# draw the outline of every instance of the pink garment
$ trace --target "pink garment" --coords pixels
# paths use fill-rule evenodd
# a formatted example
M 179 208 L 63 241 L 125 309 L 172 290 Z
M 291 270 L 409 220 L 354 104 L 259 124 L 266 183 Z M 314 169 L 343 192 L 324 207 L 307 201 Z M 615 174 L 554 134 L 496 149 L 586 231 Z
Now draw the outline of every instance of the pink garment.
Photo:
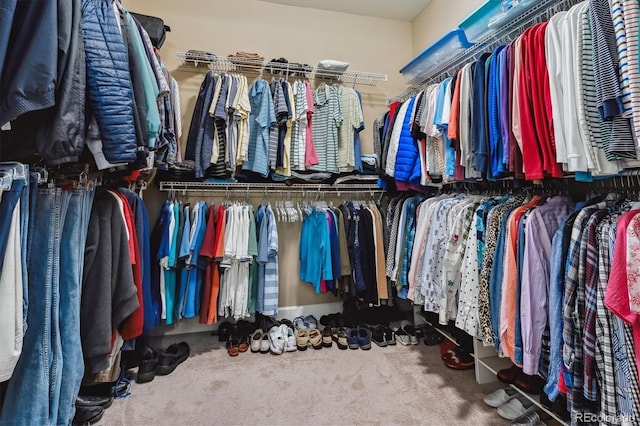
M 640 373 L 640 318 L 637 313 L 631 310 L 627 282 L 627 229 L 631 221 L 640 211 L 640 210 L 633 210 L 619 217 L 617 224 L 616 238 L 610 274 L 605 296 L 605 304 L 609 310 L 631 326 L 633 331 L 634 341 L 634 347 L 636 355 L 636 361 Z
M 304 81 L 305 89 L 308 106 L 306 130 L 306 139 L 305 162 L 305 168 L 308 169 L 312 166 L 318 164 L 319 162 L 315 146 L 313 142 L 312 129 L 312 115 L 314 111 L 314 104 L 312 91 L 308 81 Z
M 626 267 L 628 282 L 628 289 L 630 306 L 630 310 L 635 313 L 640 313 L 640 226 L 640 215 L 636 215 L 631 220 L 627 230 L 627 241 L 626 250 L 627 260 Z

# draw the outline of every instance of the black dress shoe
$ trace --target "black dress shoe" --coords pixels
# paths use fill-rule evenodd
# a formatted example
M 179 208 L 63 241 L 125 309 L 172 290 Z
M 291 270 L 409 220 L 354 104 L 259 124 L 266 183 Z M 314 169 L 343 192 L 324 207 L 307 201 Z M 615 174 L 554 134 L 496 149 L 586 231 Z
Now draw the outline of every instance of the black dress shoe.
M 99 421 L 102 417 L 105 411 L 103 407 L 97 406 L 92 406 L 88 407 L 76 407 L 76 412 L 72 424 L 74 426 L 82 426 L 91 425 Z
M 178 365 L 185 361 L 189 357 L 190 349 L 186 342 L 181 342 L 179 343 L 170 345 L 161 355 L 154 374 L 162 376 L 172 373 Z
M 112 396 L 101 396 L 83 395 L 79 395 L 76 399 L 76 407 L 93 407 L 97 406 L 106 409 L 110 407 L 113 401 L 114 397 Z
M 158 364 L 160 358 L 160 354 L 152 348 L 148 347 L 145 351 L 143 358 L 138 368 L 138 372 L 136 378 L 136 383 L 141 384 L 151 382 L 155 377 Z

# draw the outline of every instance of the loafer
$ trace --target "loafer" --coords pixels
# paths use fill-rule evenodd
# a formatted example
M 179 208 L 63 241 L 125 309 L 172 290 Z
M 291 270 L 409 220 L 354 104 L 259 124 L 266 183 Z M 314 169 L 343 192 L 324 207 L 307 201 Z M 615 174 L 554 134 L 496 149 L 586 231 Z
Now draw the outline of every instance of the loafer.
M 537 395 L 541 393 L 544 387 L 545 382 L 540 376 L 536 375 L 529 375 L 522 373 L 516 377 L 515 382 L 515 386 L 524 391 L 531 394 Z
M 260 349 L 262 340 L 264 333 L 262 329 L 257 329 L 251 336 L 250 348 L 251 352 L 255 353 L 260 352 Z
M 75 407 L 87 407 L 98 406 L 106 409 L 111 406 L 114 399 L 113 395 L 104 396 L 80 395 L 76 398 Z
M 360 349 L 364 350 L 368 350 L 371 349 L 371 337 L 372 333 L 371 332 L 368 328 L 361 327 L 359 328 L 358 329 L 358 341 Z
M 72 423 L 73 426 L 82 426 L 91 425 L 96 423 L 103 417 L 105 410 L 102 406 L 87 406 L 85 407 L 76 407 L 76 411 Z
M 514 384 L 516 379 L 518 375 L 522 373 L 522 369 L 514 364 L 510 367 L 505 369 L 499 370 L 497 373 L 497 378 L 504 383 L 509 384 Z
M 511 399 L 506 402 L 497 408 L 497 412 L 499 416 L 507 420 L 512 421 L 526 413 L 534 404 L 530 400 L 523 396 L 519 396 Z
M 179 343 L 175 343 L 169 346 L 166 350 L 162 352 L 156 370 L 156 375 L 164 376 L 170 374 L 183 362 L 189 357 L 190 349 L 186 342 L 181 342 Z
M 485 396 L 483 400 L 487 405 L 491 407 L 496 408 L 508 401 L 508 400 L 517 396 L 518 392 L 511 387 L 507 387 L 502 389 L 499 389 Z

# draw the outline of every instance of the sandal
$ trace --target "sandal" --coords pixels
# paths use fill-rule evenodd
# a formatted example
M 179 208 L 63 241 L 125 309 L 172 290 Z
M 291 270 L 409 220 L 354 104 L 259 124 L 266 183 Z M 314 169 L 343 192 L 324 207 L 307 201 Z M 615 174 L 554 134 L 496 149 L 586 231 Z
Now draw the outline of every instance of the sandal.
M 249 340 L 247 335 L 243 335 L 237 340 L 238 344 L 238 348 L 239 352 L 246 352 L 249 348 Z
M 298 350 L 303 351 L 307 349 L 309 342 L 309 338 L 308 331 L 306 330 L 297 329 L 295 332 L 296 341 L 296 345 L 298 349 Z
M 348 349 L 348 339 L 347 332 L 346 328 L 342 327 L 334 329 L 333 334 L 333 339 L 337 344 L 338 348 L 342 350 Z
M 322 333 L 322 346 L 325 347 L 332 347 L 333 340 L 332 339 L 332 332 L 331 328 L 327 326 L 323 328 Z
M 308 329 L 309 342 L 313 348 L 317 350 L 322 348 L 323 344 L 322 334 L 316 329 L 310 329 L 309 331 Z
M 226 346 L 228 353 L 231 357 L 235 357 L 239 355 L 239 347 L 237 342 L 232 340 L 228 340 L 226 344 Z

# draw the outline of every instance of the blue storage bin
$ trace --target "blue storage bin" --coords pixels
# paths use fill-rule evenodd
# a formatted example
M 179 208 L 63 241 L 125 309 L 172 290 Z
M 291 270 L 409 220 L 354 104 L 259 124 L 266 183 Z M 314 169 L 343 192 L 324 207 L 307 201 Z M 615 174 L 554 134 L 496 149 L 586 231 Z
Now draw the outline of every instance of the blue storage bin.
M 463 30 L 468 41 L 475 44 L 494 30 L 488 27 L 490 20 L 502 13 L 502 0 L 488 0 L 460 23 L 459 28 Z
M 518 4 L 513 5 L 510 9 L 503 13 L 496 16 L 490 20 L 489 24 L 489 28 L 494 31 L 499 29 L 518 16 L 535 5 L 541 1 L 539 0 L 520 0 Z
M 429 47 L 404 66 L 399 71 L 403 76 L 406 82 L 410 84 L 415 83 L 436 67 L 457 54 L 472 46 L 466 38 L 464 32 L 460 29 L 456 29 L 451 31 Z

